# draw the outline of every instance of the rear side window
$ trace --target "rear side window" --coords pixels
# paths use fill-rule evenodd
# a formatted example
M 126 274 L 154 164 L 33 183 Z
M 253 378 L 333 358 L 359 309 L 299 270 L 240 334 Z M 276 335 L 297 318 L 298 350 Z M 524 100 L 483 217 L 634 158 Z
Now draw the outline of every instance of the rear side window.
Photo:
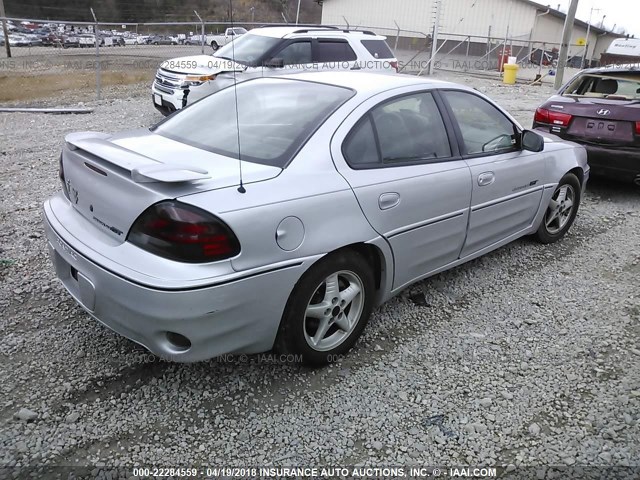
M 352 131 L 344 145 L 343 149 L 343 153 L 349 164 L 356 167 L 366 165 L 373 165 L 381 163 L 377 148 L 375 136 L 370 115 L 368 115 L 360 121 Z
M 316 56 L 316 62 L 333 62 L 354 61 L 358 58 L 348 42 L 344 41 L 328 40 L 319 40 L 318 42 Z
M 385 40 L 361 40 L 363 45 L 374 58 L 379 59 L 391 59 L 395 57 L 393 53 L 387 44 Z

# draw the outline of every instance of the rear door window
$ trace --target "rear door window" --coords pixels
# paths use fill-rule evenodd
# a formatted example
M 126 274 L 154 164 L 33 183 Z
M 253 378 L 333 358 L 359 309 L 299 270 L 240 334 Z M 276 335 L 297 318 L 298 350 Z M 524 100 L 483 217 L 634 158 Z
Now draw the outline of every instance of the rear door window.
M 393 53 L 387 44 L 385 40 L 362 40 L 362 44 L 373 57 L 377 59 L 391 59 L 395 57 Z
M 335 40 L 327 40 L 319 39 L 317 45 L 315 62 L 333 62 L 356 61 L 357 56 L 347 41 Z
M 374 108 L 356 125 L 343 145 L 343 153 L 349 165 L 353 168 L 371 167 L 376 165 L 381 166 L 403 165 L 415 163 L 429 163 L 451 158 L 452 154 L 445 125 L 431 93 L 426 92 L 408 95 L 390 100 Z

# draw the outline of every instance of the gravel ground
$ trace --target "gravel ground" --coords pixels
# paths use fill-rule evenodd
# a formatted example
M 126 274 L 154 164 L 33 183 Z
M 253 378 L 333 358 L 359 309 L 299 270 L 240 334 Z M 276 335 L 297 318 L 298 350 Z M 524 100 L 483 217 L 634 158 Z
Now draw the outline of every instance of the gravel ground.
M 152 107 L 146 87 L 121 88 L 119 100 L 86 104 L 96 108 L 95 114 L 76 116 L 41 116 L 30 114 L 0 114 L 0 331 L 0 465 L 18 468 L 25 465 L 88 466 L 94 476 L 101 468 L 143 466 L 352 465 L 393 465 L 640 466 L 640 189 L 609 183 L 592 181 L 574 227 L 562 242 L 546 247 L 525 238 L 482 258 L 419 283 L 375 311 L 361 341 L 346 359 L 328 368 L 314 370 L 262 356 L 227 358 L 189 365 L 161 362 L 138 346 L 99 325 L 79 309 L 55 279 L 47 254 L 41 219 L 41 203 L 58 189 L 57 162 L 64 134 L 79 130 L 113 131 L 149 125 L 161 118 Z M 548 87 L 507 87 L 485 79 L 453 77 L 491 95 L 529 127 L 533 109 L 552 92 Z

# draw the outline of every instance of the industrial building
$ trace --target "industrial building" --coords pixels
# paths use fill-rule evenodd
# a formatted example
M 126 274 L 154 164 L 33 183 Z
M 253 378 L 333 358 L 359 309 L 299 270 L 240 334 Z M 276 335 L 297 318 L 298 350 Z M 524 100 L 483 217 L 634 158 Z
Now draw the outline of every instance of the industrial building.
M 401 28 L 401 45 L 410 42 L 414 43 L 432 32 L 438 10 L 439 12 L 439 38 L 453 42 L 466 39 L 476 47 L 485 48 L 487 44 L 494 43 L 499 39 L 507 39 L 510 44 L 535 46 L 539 48 L 544 43 L 550 51 L 553 46 L 559 46 L 566 15 L 558 10 L 529 0 L 404 0 L 400 1 L 384 0 L 323 0 L 322 23 L 344 25 L 346 21 L 352 26 L 368 27 L 391 36 L 397 27 Z M 597 61 L 614 39 L 621 37 L 593 24 L 590 28 L 586 22 L 576 20 L 571 39 L 570 55 L 583 55 L 587 43 L 589 47 L 587 57 Z

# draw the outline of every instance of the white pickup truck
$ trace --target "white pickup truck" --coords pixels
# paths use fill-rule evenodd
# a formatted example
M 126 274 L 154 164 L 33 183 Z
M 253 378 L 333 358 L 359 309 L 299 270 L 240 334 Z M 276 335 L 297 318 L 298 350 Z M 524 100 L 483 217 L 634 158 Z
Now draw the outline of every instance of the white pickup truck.
M 221 47 L 229 43 L 233 40 L 246 33 L 247 33 L 247 30 L 241 27 L 236 27 L 232 28 L 227 28 L 224 34 L 205 34 L 205 43 L 210 46 L 215 51 Z M 201 44 L 202 40 L 201 35 L 194 35 L 189 38 L 191 44 Z

